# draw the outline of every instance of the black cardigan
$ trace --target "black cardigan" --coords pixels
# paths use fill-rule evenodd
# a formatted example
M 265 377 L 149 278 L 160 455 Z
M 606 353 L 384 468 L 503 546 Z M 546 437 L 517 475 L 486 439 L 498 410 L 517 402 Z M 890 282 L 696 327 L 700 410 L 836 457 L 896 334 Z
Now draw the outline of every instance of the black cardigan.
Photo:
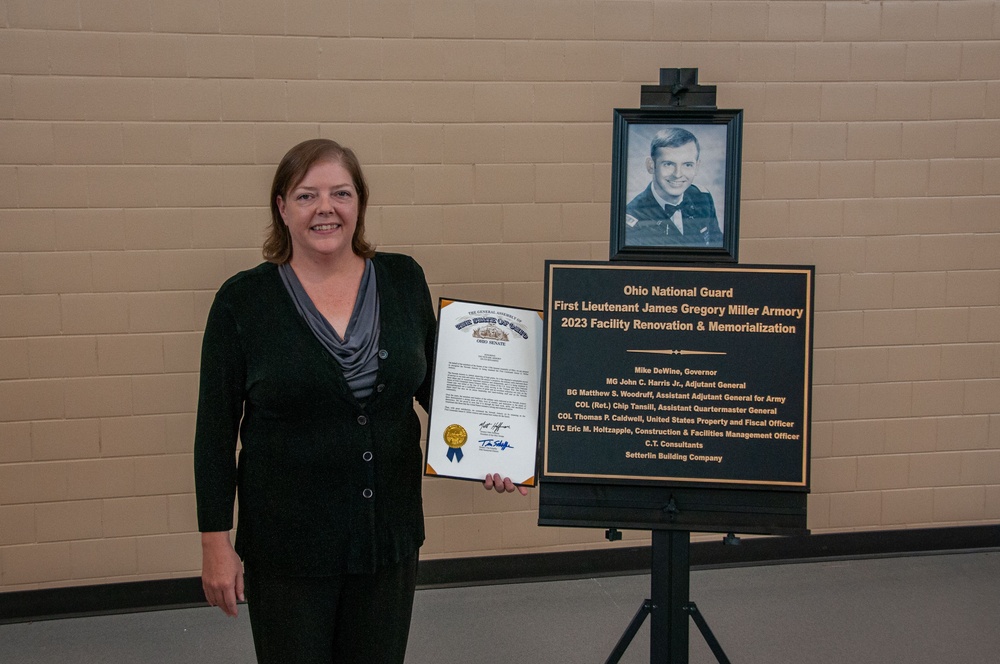
M 355 400 L 335 358 L 320 344 L 295 308 L 274 264 L 266 263 L 232 277 L 219 289 L 209 315 L 204 335 L 194 459 L 199 527 L 202 532 L 231 529 L 235 493 L 240 492 L 236 550 L 249 567 L 274 573 L 307 576 L 372 572 L 382 563 L 397 561 L 415 552 L 424 539 L 421 493 L 420 423 L 413 406 L 414 397 L 427 409 L 436 325 L 430 295 L 420 266 L 408 256 L 379 253 L 374 257 L 380 308 L 380 359 L 375 391 L 364 405 Z M 237 433 L 242 445 L 236 462 Z

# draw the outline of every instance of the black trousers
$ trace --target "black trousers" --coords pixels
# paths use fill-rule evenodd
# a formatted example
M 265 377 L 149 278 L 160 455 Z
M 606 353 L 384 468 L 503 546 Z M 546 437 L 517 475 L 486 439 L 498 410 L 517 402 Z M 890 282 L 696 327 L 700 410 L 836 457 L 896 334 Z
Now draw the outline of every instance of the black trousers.
M 253 569 L 245 570 L 245 585 L 249 614 L 258 664 L 403 664 L 415 590 L 417 557 L 415 553 L 411 558 L 383 568 L 370 575 L 342 575 L 326 577 L 289 577 L 255 573 Z

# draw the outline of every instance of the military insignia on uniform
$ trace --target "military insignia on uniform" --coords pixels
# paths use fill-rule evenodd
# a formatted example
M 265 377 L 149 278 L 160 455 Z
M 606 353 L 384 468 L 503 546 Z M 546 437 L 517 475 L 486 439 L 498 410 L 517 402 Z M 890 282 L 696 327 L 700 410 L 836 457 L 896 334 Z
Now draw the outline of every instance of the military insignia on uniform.
M 626 214 L 625 218 L 625 222 L 627 226 L 631 228 L 635 227 L 638 222 L 637 218 L 631 215 Z

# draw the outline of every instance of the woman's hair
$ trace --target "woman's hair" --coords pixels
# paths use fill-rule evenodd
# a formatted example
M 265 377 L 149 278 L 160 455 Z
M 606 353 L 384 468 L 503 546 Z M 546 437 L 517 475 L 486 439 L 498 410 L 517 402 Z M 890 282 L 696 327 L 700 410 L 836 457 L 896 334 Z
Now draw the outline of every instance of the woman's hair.
M 311 139 L 298 144 L 289 150 L 281 160 L 276 170 L 272 184 L 270 199 L 271 223 L 263 247 L 263 257 L 270 262 L 280 264 L 286 263 L 292 258 L 292 245 L 289 231 L 280 213 L 277 202 L 278 197 L 286 200 L 289 193 L 300 184 L 312 166 L 319 162 L 335 162 L 343 166 L 350 173 L 358 198 L 358 218 L 352 240 L 352 250 L 360 257 L 371 258 L 376 250 L 364 237 L 364 222 L 369 193 L 359 161 L 352 150 L 328 139 Z

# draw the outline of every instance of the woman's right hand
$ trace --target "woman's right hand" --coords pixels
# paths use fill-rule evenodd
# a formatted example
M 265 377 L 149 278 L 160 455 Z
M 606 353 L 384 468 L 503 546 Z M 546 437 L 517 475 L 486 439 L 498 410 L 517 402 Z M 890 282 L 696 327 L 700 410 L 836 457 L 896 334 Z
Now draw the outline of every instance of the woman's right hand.
M 231 544 L 228 530 L 217 532 L 205 532 L 201 534 L 203 557 L 202 584 L 207 601 L 210 605 L 219 607 L 225 614 L 233 617 L 237 617 L 237 601 L 245 601 L 243 571 L 242 563 Z

